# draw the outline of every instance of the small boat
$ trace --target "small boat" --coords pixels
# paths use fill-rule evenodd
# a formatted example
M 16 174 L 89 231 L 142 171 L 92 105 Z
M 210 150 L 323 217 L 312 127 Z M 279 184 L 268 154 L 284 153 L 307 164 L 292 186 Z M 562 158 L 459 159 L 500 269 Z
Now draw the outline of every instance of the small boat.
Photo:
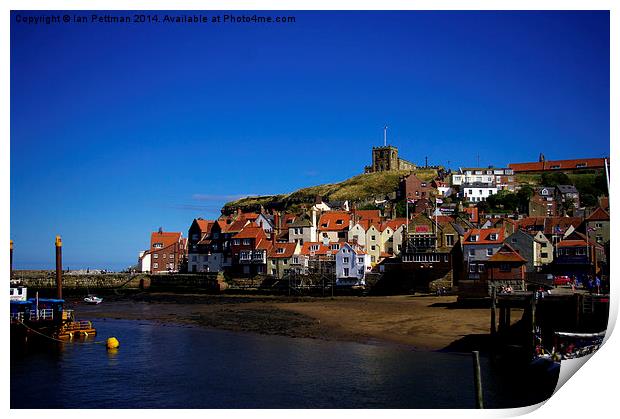
M 84 298 L 84 302 L 88 304 L 99 304 L 103 302 L 103 298 L 94 296 L 95 295 L 90 295 Z

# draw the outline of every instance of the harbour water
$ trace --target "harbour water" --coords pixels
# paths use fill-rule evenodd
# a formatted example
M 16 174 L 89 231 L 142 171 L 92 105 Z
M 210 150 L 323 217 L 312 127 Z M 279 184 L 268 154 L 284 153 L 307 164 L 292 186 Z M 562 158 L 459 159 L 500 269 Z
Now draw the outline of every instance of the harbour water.
M 347 408 L 474 408 L 474 391 L 471 354 L 420 352 L 392 346 L 327 341 L 220 331 L 191 326 L 169 325 L 145 321 L 125 320 L 97 320 L 98 336 L 83 343 L 70 343 L 12 351 L 10 376 L 11 408 Z M 498 408 L 527 406 L 544 400 L 548 395 L 532 393 L 518 377 L 506 373 L 485 356 L 481 360 L 485 407 Z M 102 341 L 111 336 L 117 337 L 121 344 L 119 350 L 111 351 L 93 341 Z

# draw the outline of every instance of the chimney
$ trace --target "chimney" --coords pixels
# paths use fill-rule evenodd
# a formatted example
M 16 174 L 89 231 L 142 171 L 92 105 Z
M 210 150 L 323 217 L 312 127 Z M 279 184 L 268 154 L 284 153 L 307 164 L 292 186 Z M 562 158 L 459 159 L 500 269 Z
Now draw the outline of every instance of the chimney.
M 280 214 L 278 211 L 274 211 L 274 232 L 273 230 L 274 244 L 275 242 L 275 238 L 280 232 Z
M 58 299 L 62 299 L 62 241 L 60 236 L 56 236 L 55 246 L 56 252 L 56 275 L 57 297 Z

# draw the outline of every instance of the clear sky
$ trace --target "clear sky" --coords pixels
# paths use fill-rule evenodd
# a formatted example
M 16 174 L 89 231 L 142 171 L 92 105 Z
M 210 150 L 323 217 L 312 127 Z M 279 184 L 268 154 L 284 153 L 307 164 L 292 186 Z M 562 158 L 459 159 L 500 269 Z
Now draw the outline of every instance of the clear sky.
M 121 269 L 136 262 L 138 252 L 149 247 L 149 234 L 161 226 L 166 231 L 182 231 L 185 237 L 194 217 L 216 218 L 223 203 L 244 194 L 284 193 L 315 184 L 339 181 L 360 173 L 370 163 L 372 146 L 382 144 L 383 125 L 389 124 L 388 138 L 404 158 L 414 162 L 458 166 L 486 165 L 504 166 L 512 162 L 536 161 L 541 151 L 549 159 L 609 156 L 609 13 L 601 12 L 257 12 L 263 16 L 295 15 L 295 24 L 16 24 L 17 16 L 41 16 L 37 11 L 11 13 L 11 237 L 15 243 L 14 265 L 17 269 L 54 267 L 54 236 L 62 234 L 64 267 Z

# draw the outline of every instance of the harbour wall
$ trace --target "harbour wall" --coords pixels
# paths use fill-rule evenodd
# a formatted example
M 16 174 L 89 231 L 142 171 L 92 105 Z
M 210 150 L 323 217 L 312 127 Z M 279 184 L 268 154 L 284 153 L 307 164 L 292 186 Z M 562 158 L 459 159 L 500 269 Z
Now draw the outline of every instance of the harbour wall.
M 73 274 L 69 272 L 64 272 L 62 278 L 63 290 L 76 290 L 83 291 L 132 289 L 137 290 L 186 290 L 190 289 L 217 292 L 222 291 L 226 286 L 223 280 L 223 276 L 216 273 L 197 274 L 164 274 L 154 275 L 142 273 L 99 273 Z M 19 280 L 26 287 L 32 289 L 56 289 L 56 272 L 52 270 L 46 271 L 22 270 L 24 271 L 13 271 L 13 280 Z

